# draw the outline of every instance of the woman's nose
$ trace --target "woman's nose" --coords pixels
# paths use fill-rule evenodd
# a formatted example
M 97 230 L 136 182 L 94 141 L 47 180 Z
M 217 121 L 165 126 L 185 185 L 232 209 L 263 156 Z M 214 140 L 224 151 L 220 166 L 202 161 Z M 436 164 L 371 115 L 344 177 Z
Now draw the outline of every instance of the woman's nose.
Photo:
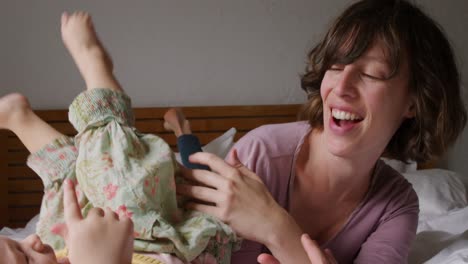
M 351 66 L 346 66 L 340 73 L 338 76 L 336 84 L 334 88 L 333 89 L 334 93 L 341 97 L 347 97 L 352 98 L 356 97 L 357 93 L 357 86 L 358 75 Z

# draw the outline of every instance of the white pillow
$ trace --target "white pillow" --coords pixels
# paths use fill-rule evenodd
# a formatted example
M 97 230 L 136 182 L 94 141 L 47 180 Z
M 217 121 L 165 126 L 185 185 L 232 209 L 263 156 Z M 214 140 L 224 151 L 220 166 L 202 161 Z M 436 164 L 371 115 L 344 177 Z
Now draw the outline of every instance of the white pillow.
M 237 132 L 235 128 L 231 128 L 228 130 L 222 135 L 209 142 L 208 144 L 203 147 L 202 148 L 203 151 L 215 154 L 220 157 L 224 159 L 227 155 L 229 151 L 234 144 L 234 139 L 236 132 Z
M 228 130 L 222 135 L 209 142 L 209 143 L 202 147 L 202 150 L 205 152 L 212 153 L 224 159 L 233 145 L 234 145 L 234 138 L 237 131 L 235 128 L 231 128 Z M 182 164 L 180 156 L 180 153 L 176 152 L 175 154 L 176 156 L 176 160 L 181 164 Z
M 394 159 L 390 159 L 382 157 L 381 159 L 388 165 L 397 171 L 401 173 L 412 172 L 417 170 L 417 163 L 414 161 L 408 162 L 410 163 L 405 163 L 399 160 Z
M 467 188 L 464 184 L 461 176 L 455 172 L 441 169 L 430 169 L 426 170 L 421 170 L 403 173 L 403 176 L 411 183 L 419 198 L 420 210 L 420 219 L 446 214 L 455 209 L 467 207 L 468 206 L 467 197 Z

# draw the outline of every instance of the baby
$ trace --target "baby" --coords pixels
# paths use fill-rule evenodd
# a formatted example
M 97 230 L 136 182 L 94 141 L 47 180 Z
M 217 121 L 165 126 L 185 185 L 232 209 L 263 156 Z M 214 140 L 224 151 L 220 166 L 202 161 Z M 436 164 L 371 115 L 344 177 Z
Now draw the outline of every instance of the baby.
M 133 223 L 128 217 L 120 217 L 114 212 L 109 209 L 104 209 L 95 207 L 90 210 L 88 215 L 85 219 L 81 213 L 81 209 L 77 201 L 75 189 L 73 183 L 69 180 L 65 180 L 64 189 L 64 218 L 66 223 L 66 227 L 60 235 L 63 237 L 66 242 L 69 254 L 54 253 L 54 250 L 48 245 L 43 243 L 37 235 L 31 235 L 21 241 L 16 241 L 6 237 L 0 236 L 0 263 L 17 264 L 24 264 L 28 263 L 41 264 L 82 264 L 101 263 L 124 264 L 139 264 L 154 263 L 158 261 L 142 254 L 133 253 Z
M 37 231 L 41 239 L 56 250 L 65 248 L 63 240 L 59 235 L 65 227 L 63 213 L 63 183 L 67 178 L 75 183 L 79 203 L 84 216 L 93 207 L 109 208 L 119 215 L 131 218 L 134 224 L 134 247 L 135 251 L 172 254 L 186 262 L 212 259 L 219 263 L 229 263 L 232 248 L 238 239 L 230 227 L 212 217 L 196 211 L 184 211 L 176 198 L 175 187 L 176 181 L 183 181 L 178 175 L 178 165 L 168 144 L 157 136 L 139 133 L 134 127 L 134 119 L 129 98 L 125 93 L 113 74 L 113 68 L 111 60 L 98 38 L 89 14 L 81 12 L 77 12 L 70 15 L 63 13 L 61 21 L 61 28 L 63 41 L 75 62 L 86 84 L 87 90 L 76 97 L 69 109 L 69 119 L 79 133 L 73 139 L 61 134 L 35 115 L 26 99 L 18 94 L 10 94 L 0 99 L 0 128 L 9 129 L 15 133 L 32 154 L 28 159 L 28 165 L 41 177 L 45 189 Z M 180 111 L 172 110 L 165 115 L 166 127 L 172 129 L 178 136 L 191 132 Z M 189 138 L 180 149 L 199 150 L 199 146 L 192 147 L 194 137 L 188 134 Z

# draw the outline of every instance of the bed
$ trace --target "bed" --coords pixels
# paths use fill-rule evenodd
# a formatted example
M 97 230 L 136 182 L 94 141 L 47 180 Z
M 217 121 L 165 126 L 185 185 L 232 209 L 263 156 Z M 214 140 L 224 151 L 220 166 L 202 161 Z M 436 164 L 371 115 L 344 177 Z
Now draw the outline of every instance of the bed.
M 467 200 L 468 180 L 455 172 L 434 168 L 434 164 L 425 164 L 419 167 L 415 164 L 406 164 L 393 160 L 385 161 L 399 171 L 413 184 L 420 200 L 420 218 L 416 240 L 410 252 L 409 263 L 468 263 L 468 204 Z M 25 161 L 28 154 L 21 142 L 9 131 L 0 131 L 0 235 L 7 235 L 16 238 L 24 237 L 34 231 L 42 195 L 42 184 L 38 176 L 27 167 Z M 260 125 L 296 121 L 300 105 L 289 105 L 214 106 L 190 107 L 182 108 L 191 123 L 194 132 L 200 139 L 203 145 L 208 144 L 206 151 L 220 153 L 227 149 L 236 140 L 252 129 Z M 168 108 L 135 108 L 136 126 L 141 132 L 158 134 L 164 139 L 177 151 L 173 134 L 164 130 L 162 116 Z M 68 122 L 67 110 L 44 110 L 37 112 L 39 116 L 63 133 L 73 136 L 76 132 Z

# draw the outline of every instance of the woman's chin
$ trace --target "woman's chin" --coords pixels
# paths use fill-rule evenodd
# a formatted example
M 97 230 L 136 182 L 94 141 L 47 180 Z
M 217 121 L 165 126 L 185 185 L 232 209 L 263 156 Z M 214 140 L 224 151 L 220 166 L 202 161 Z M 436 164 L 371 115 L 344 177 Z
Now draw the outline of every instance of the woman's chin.
M 356 148 L 354 144 L 353 144 L 347 140 L 342 140 L 336 139 L 334 140 L 327 140 L 327 146 L 328 152 L 334 156 L 342 158 L 351 158 L 355 152 Z

